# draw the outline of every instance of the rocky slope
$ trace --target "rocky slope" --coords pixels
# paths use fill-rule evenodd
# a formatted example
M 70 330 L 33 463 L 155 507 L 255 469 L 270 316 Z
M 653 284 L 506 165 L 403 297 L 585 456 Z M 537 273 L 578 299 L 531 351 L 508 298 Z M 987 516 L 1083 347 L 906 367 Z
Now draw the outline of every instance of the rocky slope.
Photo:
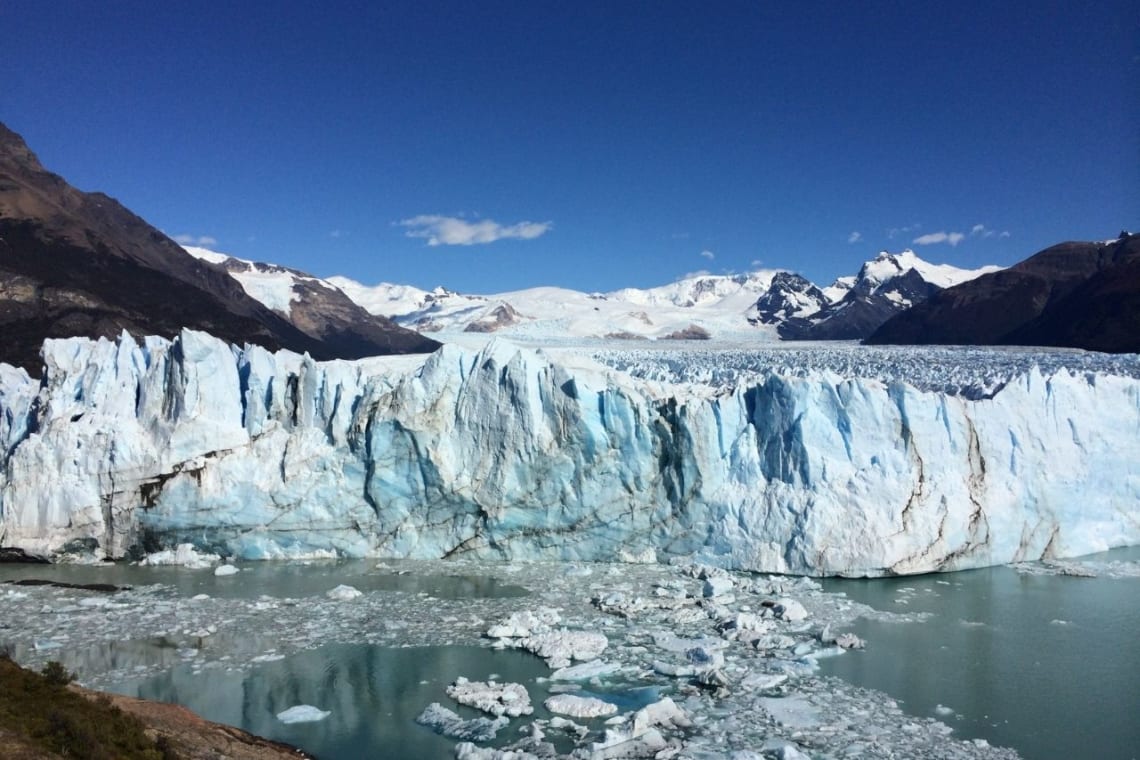
M 203 330 L 237 344 L 250 342 L 273 349 L 284 347 L 322 358 L 352 358 L 381 353 L 432 350 L 436 343 L 375 318 L 366 331 L 355 331 L 343 325 L 315 331 L 294 323 L 249 296 L 223 269 L 193 258 L 169 238 L 105 194 L 81 192 L 45 169 L 20 137 L 0 123 L 0 330 L 4 331 L 0 360 L 39 372 L 39 348 L 45 338 L 77 336 L 116 336 L 125 330 L 137 336 L 157 334 L 172 335 L 184 327 Z
M 1053 246 L 1003 271 L 987 275 L 939 293 L 930 300 L 883 324 L 867 341 L 876 344 L 939 344 L 1034 345 L 1061 346 L 1111 352 L 1140 352 L 1140 235 L 1123 233 L 1117 240 L 1102 242 L 1069 242 Z
M 784 320 L 779 327 L 780 338 L 787 340 L 852 340 L 866 338 L 890 318 L 922 302 L 943 289 L 998 269 L 992 266 L 977 270 L 964 270 L 945 265 L 933 265 L 923 260 L 909 250 L 896 254 L 883 251 L 874 260 L 866 262 L 852 282 L 839 281 L 828 290 L 838 296 L 835 300 L 823 302 L 817 312 Z

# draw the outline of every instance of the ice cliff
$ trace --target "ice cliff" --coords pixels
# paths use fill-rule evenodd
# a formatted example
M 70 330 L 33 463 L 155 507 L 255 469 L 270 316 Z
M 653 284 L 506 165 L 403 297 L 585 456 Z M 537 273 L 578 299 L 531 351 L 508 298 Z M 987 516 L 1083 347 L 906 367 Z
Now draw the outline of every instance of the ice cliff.
M 599 367 L 586 368 L 496 340 L 477 352 L 447 345 L 425 360 L 319 363 L 285 352 L 233 348 L 203 333 L 185 331 L 175 340 L 50 340 L 44 344 L 42 382 L 0 364 L 0 544 L 36 552 L 89 551 L 119 557 L 189 541 L 217 553 L 252 558 L 295 556 L 331 549 L 348 556 L 604 559 L 690 555 L 733 568 L 808 574 L 912 573 L 1081 554 L 1140 541 L 1140 381 L 1122 375 L 1030 369 L 1014 376 L 990 397 L 974 399 L 868 378 L 850 378 L 822 369 L 799 374 L 756 371 L 727 389 L 656 382 Z

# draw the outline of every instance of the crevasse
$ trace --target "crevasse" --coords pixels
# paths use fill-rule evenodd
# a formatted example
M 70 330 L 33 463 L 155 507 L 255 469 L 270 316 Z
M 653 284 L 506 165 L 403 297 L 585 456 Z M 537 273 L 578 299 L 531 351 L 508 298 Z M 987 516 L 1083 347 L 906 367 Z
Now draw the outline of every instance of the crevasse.
M 618 371 L 572 370 L 542 353 L 495 340 L 478 352 L 447 345 L 420 363 L 402 360 L 385 369 L 370 361 L 320 363 L 285 352 L 233 348 L 207 335 L 186 330 L 174 340 L 47 340 L 42 381 L 0 364 L 0 543 L 40 553 L 85 551 L 118 558 L 187 541 L 212 552 L 249 558 L 300 556 L 331 549 L 346 556 L 615 560 L 624 557 L 694 557 L 723 566 L 769 572 L 855 575 L 950 570 L 1030 559 L 1071 556 L 1140 542 L 1140 381 L 1127 377 L 1027 370 L 991 397 L 977 400 L 819 370 L 796 376 L 767 372 L 717 394 L 636 379 Z

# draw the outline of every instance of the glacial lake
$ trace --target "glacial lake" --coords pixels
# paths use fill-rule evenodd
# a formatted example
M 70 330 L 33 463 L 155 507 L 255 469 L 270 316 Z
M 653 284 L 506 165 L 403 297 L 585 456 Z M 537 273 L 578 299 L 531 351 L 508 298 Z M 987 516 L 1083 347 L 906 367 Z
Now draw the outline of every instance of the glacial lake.
M 849 598 L 887 612 L 928 613 L 925 622 L 898 623 L 860 619 L 852 629 L 868 642 L 865 650 L 820 660 L 822 673 L 889 694 L 910 714 L 935 717 L 953 727 L 958 735 L 1016 749 L 1027 760 L 1140 759 L 1140 577 L 1135 576 L 1140 547 L 1084 557 L 1072 564 L 1096 570 L 1100 577 L 1034 574 L 1006 566 L 954 573 L 869 580 L 825 580 L 825 590 L 846 593 Z M 1112 563 L 1130 563 L 1129 577 L 1110 577 Z
M 474 614 L 480 622 L 493 616 L 478 605 L 490 598 L 536 605 L 548 583 L 524 570 L 495 578 L 479 575 L 479 566 L 438 564 L 317 561 L 304 563 L 244 563 L 238 576 L 218 577 L 211 571 L 173 567 L 1 565 L 0 581 L 35 578 L 65 583 L 102 583 L 133 586 L 156 605 L 174 603 L 187 614 L 182 629 L 218 621 L 220 628 L 196 654 L 185 629 L 160 636 L 155 625 L 126 624 L 117 640 L 91 644 L 76 621 L 58 648 L 34 652 L 27 643 L 13 649 L 18 660 L 59 656 L 67 667 L 89 674 L 121 673 L 100 685 L 123 693 L 184 704 L 204 716 L 305 748 L 319 757 L 450 758 L 455 744 L 413 721 L 427 705 L 437 701 L 468 719 L 479 714 L 448 699 L 444 689 L 458 676 L 526 683 L 539 717 L 548 717 L 541 706 L 551 687 L 544 661 L 520 651 L 496 651 L 459 636 L 441 635 L 438 646 L 406 646 L 405 631 L 440 629 L 439 611 L 363 618 L 361 634 L 387 625 L 393 630 L 381 642 L 342 637 L 334 643 L 321 633 L 342 630 L 324 593 L 340 584 L 422 600 L 400 610 L 447 609 L 452 629 Z M 884 612 L 924 617 L 919 623 L 864 619 L 843 627 L 867 640 L 867 649 L 819 659 L 820 673 L 888 694 L 910 715 L 941 719 L 962 739 L 981 738 L 1017 750 L 1027 760 L 1140 757 L 1140 649 L 1140 547 L 1072 560 L 1068 568 L 1096 572 L 1098 577 L 1074 577 L 1037 566 L 870 580 L 826 580 L 824 588 Z M 287 632 L 269 625 L 224 625 L 219 616 L 242 615 L 275 599 L 283 613 L 318 605 L 323 612 L 308 618 L 289 612 L 290 625 L 314 623 L 316 634 L 281 649 L 277 637 Z M 662 692 L 608 683 L 601 696 L 628 710 L 657 699 Z M 322 722 L 286 724 L 276 719 L 278 711 L 306 703 L 331 712 Z M 598 582 L 577 574 L 558 579 L 562 589 Z M 80 621 L 86 610 L 70 602 L 55 615 Z M 201 593 L 213 598 L 197 604 L 212 611 L 196 620 L 190 598 Z M 499 745 L 517 739 L 517 720 L 499 734 Z M 61 590 L 58 595 L 74 600 L 85 595 Z M 431 598 L 453 600 L 427 607 Z

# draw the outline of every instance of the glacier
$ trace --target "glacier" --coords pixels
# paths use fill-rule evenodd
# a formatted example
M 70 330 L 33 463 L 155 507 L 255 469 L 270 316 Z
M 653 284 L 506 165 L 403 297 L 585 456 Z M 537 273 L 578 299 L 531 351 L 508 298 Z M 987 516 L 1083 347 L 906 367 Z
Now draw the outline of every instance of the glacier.
M 85 553 L 122 559 L 190 542 L 203 551 L 247 559 L 299 557 L 332 551 L 347 557 L 591 560 L 692 558 L 732 569 L 811 575 L 909 574 L 1078 555 L 1140 542 L 1140 385 L 1135 372 L 1034 364 L 1017 367 L 983 392 L 958 393 L 897 377 L 881 379 L 815 367 L 754 366 L 718 374 L 718 384 L 623 369 L 570 352 L 525 348 L 495 338 L 481 347 L 445 346 L 429 356 L 326 362 L 252 346 L 237 347 L 188 329 L 173 339 L 47 340 L 42 381 L 0 364 L 0 544 L 46 555 Z

